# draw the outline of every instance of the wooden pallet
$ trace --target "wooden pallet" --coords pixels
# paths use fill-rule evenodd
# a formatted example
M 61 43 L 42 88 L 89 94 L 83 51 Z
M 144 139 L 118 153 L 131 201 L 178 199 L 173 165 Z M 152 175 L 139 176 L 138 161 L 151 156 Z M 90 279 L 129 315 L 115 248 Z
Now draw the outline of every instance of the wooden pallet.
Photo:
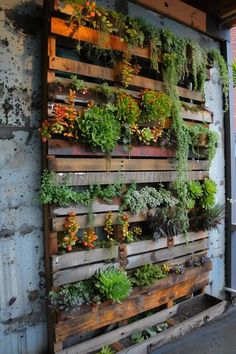
M 70 283 L 90 278 L 99 269 L 104 269 L 112 265 L 116 267 L 125 267 L 129 272 L 147 263 L 161 264 L 165 261 L 169 264 L 183 263 L 192 255 L 205 254 L 208 248 L 208 236 L 206 232 L 189 233 L 187 244 L 184 235 L 175 235 L 171 241 L 166 239 L 140 241 L 126 245 L 119 244 L 112 247 L 90 250 L 79 250 L 66 254 L 59 254 L 57 241 L 58 233 L 62 231 L 66 215 L 73 210 L 81 228 L 86 228 L 88 209 L 80 205 L 70 205 L 66 207 L 51 205 L 44 208 L 45 247 L 48 291 Z M 128 151 L 119 145 L 108 158 L 103 153 L 95 151 L 83 143 L 52 137 L 44 148 L 44 167 L 55 172 L 55 184 L 66 183 L 72 187 L 85 186 L 97 183 L 104 185 L 114 183 L 119 179 L 127 185 L 134 180 L 141 185 L 173 182 L 177 177 L 176 169 L 175 150 L 154 146 L 135 145 Z M 128 299 L 121 304 L 107 303 L 95 306 L 83 306 L 74 312 L 64 312 L 55 317 L 49 314 L 50 352 L 71 353 L 88 353 L 88 348 L 95 351 L 108 341 L 101 342 L 102 338 L 98 338 L 99 345 L 94 346 L 95 338 L 76 345 L 76 349 L 62 349 L 80 341 L 80 336 L 127 319 L 151 309 L 161 306 L 173 307 L 173 301 L 184 296 L 190 296 L 196 291 L 204 289 L 208 282 L 208 275 L 212 265 L 205 267 L 189 269 L 182 275 L 171 275 L 167 278 L 157 282 L 152 286 L 134 290 Z M 68 25 L 64 15 L 71 15 L 71 5 L 66 5 L 62 10 L 62 14 L 54 11 L 46 18 L 49 25 L 47 35 L 48 39 L 44 73 L 44 106 L 42 119 L 53 120 L 52 105 L 59 102 L 65 105 L 70 83 L 69 76 L 75 74 L 85 81 L 87 88 L 93 88 L 97 82 L 107 81 L 111 88 L 118 86 L 116 69 L 89 63 L 75 57 L 73 47 L 76 40 L 96 44 L 98 40 L 98 31 L 81 26 L 78 30 L 74 25 Z M 191 126 L 204 123 L 207 128 L 214 120 L 212 113 L 203 107 L 204 99 L 201 93 L 193 91 L 185 87 L 177 87 L 179 97 L 190 105 L 190 109 L 182 108 L 182 116 L 187 126 Z M 164 83 L 158 78 L 135 75 L 126 92 L 139 101 L 143 88 L 164 91 Z M 107 211 L 112 211 L 112 223 L 116 225 L 121 200 L 117 199 L 110 204 L 98 199 L 93 205 L 94 227 L 103 227 Z M 207 159 L 193 159 L 189 157 L 189 179 L 202 180 L 207 176 L 209 167 Z M 103 48 L 117 50 L 122 52 L 127 50 L 127 45 L 119 37 L 111 35 L 103 43 Z M 76 92 L 75 107 L 78 112 L 82 112 L 90 99 L 95 98 L 89 90 L 86 95 Z M 149 213 L 154 214 L 157 209 L 140 211 L 136 216 L 127 211 L 130 224 L 145 221 Z M 139 62 L 150 58 L 150 48 L 131 48 L 131 55 L 138 57 Z M 169 129 L 173 123 L 171 117 L 166 119 L 165 129 Z M 121 333 L 120 334 L 112 337 L 119 340 Z M 57 10 L 52 1 L 52 10 Z M 63 55 L 63 50 L 71 55 Z M 156 317 L 162 318 L 161 312 Z M 130 330 L 128 325 L 126 334 Z M 88 342 L 87 352 L 85 349 Z

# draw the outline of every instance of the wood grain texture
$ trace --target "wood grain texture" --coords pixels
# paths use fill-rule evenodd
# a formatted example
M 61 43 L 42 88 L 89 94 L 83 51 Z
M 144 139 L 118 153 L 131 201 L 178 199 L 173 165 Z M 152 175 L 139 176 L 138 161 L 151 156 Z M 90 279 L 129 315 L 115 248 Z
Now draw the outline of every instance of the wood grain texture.
M 134 291 L 128 299 L 119 304 L 103 304 L 99 306 L 93 311 L 91 311 L 91 307 L 88 307 L 88 313 L 70 313 L 61 314 L 55 327 L 55 341 L 58 342 L 63 341 L 72 335 L 79 334 L 99 328 L 125 319 L 134 316 L 139 313 L 144 312 L 151 309 L 166 303 L 170 299 L 176 299 L 191 293 L 196 290 L 207 284 L 208 280 L 208 266 L 204 267 L 188 270 L 182 275 L 172 275 L 165 279 L 160 280 L 151 287 L 145 287 L 140 290 L 138 289 Z
M 134 159 L 128 158 L 124 159 L 114 158 L 98 158 L 94 159 L 84 158 L 57 158 L 48 156 L 48 165 L 49 169 L 58 172 L 100 172 L 107 171 L 105 172 L 120 171 L 175 171 L 177 167 L 177 162 L 173 159 L 140 159 L 138 158 Z M 190 160 L 188 164 L 189 170 L 194 171 L 207 171 L 209 167 L 208 161 L 192 161 Z
M 116 82 L 117 78 L 116 71 L 113 69 L 103 67 L 95 65 L 55 56 L 49 56 L 49 69 L 73 74 L 77 74 L 82 75 L 87 77 L 106 78 L 107 81 L 111 81 Z M 163 82 L 155 80 L 140 76 L 134 75 L 132 78 L 132 86 L 136 87 L 156 90 L 165 91 L 165 86 Z M 203 96 L 200 92 L 192 91 L 181 87 L 177 87 L 178 95 L 181 97 L 191 99 L 200 102 L 204 102 Z
M 144 171 L 128 172 L 122 171 L 120 172 L 87 172 L 65 173 L 56 173 L 54 180 L 56 184 L 62 184 L 66 183 L 71 186 L 93 185 L 98 183 L 102 185 L 112 184 L 118 181 L 124 182 L 122 183 L 126 184 L 130 184 L 132 181 L 136 181 L 136 183 L 145 184 L 150 183 L 171 182 L 177 179 L 177 171 Z M 209 174 L 205 171 L 189 171 L 188 174 L 188 180 L 203 180 Z

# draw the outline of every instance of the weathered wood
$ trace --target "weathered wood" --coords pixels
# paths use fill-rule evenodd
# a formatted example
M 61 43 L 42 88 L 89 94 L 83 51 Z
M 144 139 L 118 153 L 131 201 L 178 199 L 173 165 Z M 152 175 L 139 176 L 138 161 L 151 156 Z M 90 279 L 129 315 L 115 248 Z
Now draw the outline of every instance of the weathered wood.
M 150 47 L 140 48 L 142 47 L 134 47 L 128 48 L 128 44 L 124 42 L 124 40 L 119 37 L 114 35 L 110 35 L 106 33 L 102 33 L 94 29 L 82 26 L 77 26 L 76 24 L 72 24 L 68 25 L 66 21 L 61 19 L 52 17 L 51 20 L 51 33 L 62 36 L 72 38 L 76 40 L 80 40 L 94 44 L 99 44 L 99 47 L 103 49 L 108 49 L 120 51 L 125 52 L 128 50 L 133 55 L 138 56 L 144 58 L 150 58 Z M 103 36 L 103 40 L 100 41 L 101 36 Z
M 144 342 L 125 349 L 119 352 L 118 354 L 142 354 L 147 352 L 147 348 L 152 351 L 174 339 L 184 335 L 193 329 L 195 329 L 203 325 L 207 322 L 209 322 L 221 315 L 225 310 L 227 305 L 227 301 L 223 301 L 217 304 L 206 310 L 199 313 L 199 314 L 195 315 L 191 318 L 186 320 L 179 324 L 177 324 L 169 329 L 154 336 Z M 69 351 L 68 354 L 72 354 Z
M 138 213 L 134 215 L 130 212 L 126 212 L 129 218 L 129 223 L 141 222 L 147 219 L 147 216 L 151 214 L 154 215 L 157 209 L 153 208 L 148 210 L 143 210 Z M 52 218 L 52 227 L 53 231 L 57 232 L 65 230 L 63 226 L 67 218 L 63 217 Z M 104 226 L 105 221 L 107 213 L 102 213 L 100 214 L 94 214 L 94 227 Z M 81 215 L 76 217 L 76 221 L 80 224 L 80 228 L 86 228 L 87 226 L 87 215 Z M 118 219 L 119 213 L 117 212 L 113 212 L 112 214 L 111 221 L 112 219 L 112 224 L 117 224 L 119 220 Z
M 139 267 L 146 263 L 157 263 L 167 261 L 174 258 L 180 257 L 185 255 L 189 255 L 189 256 L 195 253 L 200 251 L 205 250 L 208 248 L 208 239 L 203 239 L 198 241 L 197 241 L 186 244 L 181 244 L 170 248 L 151 251 L 152 252 L 143 253 L 141 257 L 138 255 L 128 257 L 128 263 L 126 267 L 127 269 L 131 269 Z
M 176 314 L 178 309 L 179 305 L 175 305 L 173 308 L 169 309 L 163 310 L 155 314 L 136 321 L 132 323 L 99 336 L 88 340 L 82 343 L 72 346 L 61 351 L 57 354 L 86 354 L 91 352 L 97 350 L 103 346 L 107 345 L 111 345 L 113 342 L 121 340 L 129 336 L 134 332 L 139 330 L 141 331 L 151 326 L 156 325 L 165 321 L 170 317 Z
M 53 155 L 57 156 L 58 155 L 65 156 L 69 155 L 74 156 L 104 156 L 104 153 L 97 151 L 92 150 L 88 145 L 82 144 L 78 142 L 73 143 L 69 141 L 56 139 L 50 139 L 48 142 L 48 151 L 49 155 Z M 156 146 L 144 146 L 138 145 L 140 146 L 131 146 L 130 151 L 125 150 L 123 146 L 119 146 L 112 152 L 111 156 L 116 157 L 114 156 L 121 157 L 175 157 L 175 150 L 165 148 Z
M 118 258 L 118 247 L 119 246 L 115 245 L 114 246 L 107 248 L 100 248 L 92 250 L 83 250 L 75 252 L 65 254 L 61 255 L 54 255 L 52 258 L 52 271 L 55 272 L 62 269 L 75 267 L 77 266 L 86 264 L 91 263 L 100 262 L 109 259 Z
M 117 81 L 117 77 L 115 69 L 112 69 L 73 60 L 59 57 L 55 56 L 49 56 L 49 69 L 53 70 L 62 71 L 69 73 L 77 74 L 89 77 L 106 78 L 107 81 Z M 132 86 L 137 87 L 156 90 L 165 91 L 165 86 L 163 82 L 139 76 L 134 75 L 132 79 Z M 204 101 L 202 94 L 199 92 L 189 90 L 181 87 L 177 87 L 178 95 L 182 97 L 194 100 L 200 102 Z
M 184 234 L 178 235 L 173 237 L 173 244 L 174 246 L 185 243 L 189 242 L 193 242 L 193 241 L 207 238 L 208 236 L 207 232 L 203 231 L 199 231 L 201 232 L 188 232 L 187 235 L 182 235 Z
M 196 241 L 188 245 L 181 245 L 177 246 L 173 249 L 168 248 L 155 250 L 148 253 L 144 253 L 140 256 L 128 256 L 128 263 L 126 267 L 129 270 L 143 265 L 147 263 L 155 263 L 159 262 L 168 261 L 173 258 L 177 258 L 175 264 L 178 263 L 177 257 L 180 257 L 184 255 L 191 255 L 195 252 L 198 252 L 206 249 L 208 245 L 208 240 L 202 240 L 200 241 Z M 71 268 L 65 269 L 60 270 L 53 274 L 53 283 L 55 287 L 60 286 L 69 283 L 75 282 L 81 280 L 87 279 L 94 275 L 97 270 L 101 268 L 103 269 L 109 266 L 113 265 L 113 263 L 108 264 L 100 263 L 95 263 L 90 265 Z M 115 266 L 120 266 L 117 262 Z
M 171 299 L 179 298 L 195 291 L 207 283 L 208 267 L 204 267 L 188 270 L 182 275 L 172 275 L 165 279 L 160 280 L 153 286 L 134 291 L 128 299 L 119 304 L 103 304 L 98 307 L 97 311 L 79 314 L 80 313 L 65 313 L 65 316 L 60 316 L 60 319 L 55 326 L 55 342 L 63 341 L 71 335 L 78 334 L 100 328 L 109 324 L 117 322 L 136 315 L 166 303 Z
M 179 0 L 171 1 L 173 0 L 159 0 L 158 2 L 155 0 L 134 0 L 134 2 L 151 10 L 164 15 L 187 25 L 198 30 L 201 30 L 202 32 L 206 32 L 206 13 Z
M 58 287 L 66 284 L 75 282 L 91 278 L 98 270 L 104 270 L 111 266 L 113 266 L 116 268 L 120 268 L 120 264 L 118 262 L 114 263 L 110 263 L 99 262 L 95 263 L 83 266 L 79 266 L 74 268 L 57 271 L 57 272 L 53 274 L 53 285 L 54 287 Z
M 49 236 L 49 251 L 50 255 L 57 254 L 58 252 L 58 248 L 57 233 L 50 233 Z
M 111 158 L 98 158 L 94 159 L 82 158 L 57 158 L 48 156 L 48 163 L 49 169 L 58 172 L 87 172 L 104 171 L 108 172 L 113 171 L 175 171 L 177 166 L 176 160 L 170 159 L 133 159 L 125 158 L 127 159 Z M 208 161 L 195 161 L 190 160 L 188 164 L 190 170 L 206 171 L 209 167 Z
M 126 184 L 130 184 L 132 181 L 136 181 L 136 183 L 148 183 L 171 182 L 177 179 L 177 171 L 145 171 L 127 172 L 123 171 L 121 172 L 91 172 L 61 173 L 56 173 L 54 180 L 56 184 L 62 184 L 66 182 L 68 185 L 73 186 L 92 185 L 98 183 L 102 185 L 107 184 L 112 184 L 120 180 L 121 181 Z M 209 174 L 205 171 L 189 171 L 188 174 L 188 180 L 203 180 Z

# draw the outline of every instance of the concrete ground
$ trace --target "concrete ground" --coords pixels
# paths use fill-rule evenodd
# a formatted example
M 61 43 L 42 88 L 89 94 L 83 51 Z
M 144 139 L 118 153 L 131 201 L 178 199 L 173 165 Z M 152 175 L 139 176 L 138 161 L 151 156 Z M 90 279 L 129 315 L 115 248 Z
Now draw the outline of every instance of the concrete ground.
M 202 327 L 192 331 L 188 334 L 161 347 L 152 352 L 152 354 L 236 354 L 236 306 L 235 308 L 230 309 L 223 315 L 218 319 L 214 321 L 209 323 Z

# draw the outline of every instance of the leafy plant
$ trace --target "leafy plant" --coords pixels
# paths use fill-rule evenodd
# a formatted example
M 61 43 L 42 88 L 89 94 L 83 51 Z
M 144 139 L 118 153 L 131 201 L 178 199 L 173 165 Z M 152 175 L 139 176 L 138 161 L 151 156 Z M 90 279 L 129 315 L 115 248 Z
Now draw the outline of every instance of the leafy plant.
M 141 112 L 139 107 L 135 99 L 131 96 L 123 92 L 118 92 L 116 101 L 117 113 L 117 119 L 122 123 L 135 124 L 139 119 Z
M 151 90 L 147 90 L 142 94 L 141 103 L 142 109 L 141 120 L 144 122 L 149 122 L 154 121 L 158 123 L 162 126 L 164 125 L 165 119 L 171 115 L 171 109 L 172 103 L 170 98 L 166 93 Z
M 165 278 L 166 276 L 163 272 L 161 268 L 161 266 L 153 264 L 146 264 L 136 270 L 132 275 L 132 281 L 134 285 L 139 286 L 147 286 L 153 284 L 156 280 Z
M 115 116 L 116 108 L 114 105 L 108 104 L 105 106 L 100 107 L 95 105 L 89 108 L 84 112 L 84 116 L 81 120 L 79 124 L 81 130 L 81 134 L 92 147 L 100 149 L 102 152 L 109 153 L 117 146 L 120 135 L 120 123 L 116 120 Z
M 153 208 L 161 205 L 174 206 L 178 203 L 178 200 L 173 196 L 171 192 L 164 189 L 165 188 L 160 188 L 159 190 L 155 189 L 156 188 L 145 186 L 147 187 L 145 187 L 138 191 L 133 189 L 126 195 L 125 200 L 126 207 L 128 207 L 133 213 L 137 214 L 140 210 Z
M 194 41 L 190 40 L 188 41 L 188 45 L 190 56 L 190 63 L 192 71 L 193 79 L 194 90 L 200 90 L 203 94 L 204 92 L 204 85 L 207 78 L 206 73 L 207 56 L 206 52 Z
M 178 214 L 177 213 L 176 208 L 169 209 L 165 208 L 160 208 L 156 211 L 155 215 L 150 215 L 146 221 L 148 229 L 150 230 L 152 234 L 154 239 L 157 241 L 159 238 L 164 237 L 171 238 L 175 235 L 178 235 L 181 231 L 181 222 L 178 218 Z
M 222 221 L 224 217 L 224 211 L 223 207 L 219 205 L 215 205 L 215 206 L 206 209 L 198 208 L 193 210 L 189 213 L 190 227 L 191 230 L 197 232 L 203 230 L 203 231 L 207 231 L 218 228 L 222 223 Z
M 96 280 L 95 285 L 103 297 L 107 300 L 111 300 L 112 302 L 119 303 L 127 298 L 132 291 L 132 287 L 131 282 L 127 275 L 125 271 L 118 269 L 113 268 L 115 267 L 110 267 L 103 271 L 98 271 L 95 276 Z
M 114 354 L 115 352 L 110 348 L 112 347 L 107 346 L 103 346 L 99 352 L 96 353 L 99 354 Z
M 92 303 L 94 294 L 93 287 L 90 281 L 81 281 L 76 283 L 62 286 L 59 291 L 50 291 L 47 298 L 49 306 L 53 311 L 69 310 L 70 308 L 79 306 L 85 303 Z
M 202 197 L 203 193 L 203 191 L 201 185 L 199 181 L 189 181 L 188 184 L 188 208 L 191 209 L 195 207 L 196 200 L 198 200 Z
M 86 91 L 87 89 L 86 85 L 84 80 L 78 79 L 77 75 L 73 75 L 70 77 L 71 81 L 70 86 L 71 84 L 72 89 L 79 91 Z
M 215 196 L 217 191 L 217 187 L 216 183 L 212 180 L 208 178 L 205 178 L 203 183 L 202 185 L 202 189 L 203 193 L 201 199 L 201 206 L 205 209 L 207 209 L 213 207 L 215 204 Z
M 221 54 L 219 50 L 215 49 L 212 49 L 208 54 L 210 59 L 212 62 L 217 64 L 219 71 L 221 79 L 221 81 L 223 89 L 224 100 L 225 106 L 225 111 L 228 111 L 229 105 L 229 80 L 228 67 L 226 62 L 224 58 Z
M 124 52 L 123 55 L 122 60 L 119 61 L 117 67 L 119 75 L 119 78 L 121 82 L 124 86 L 126 88 L 131 84 L 133 77 L 133 76 L 138 74 L 140 70 L 140 68 L 138 64 L 134 65 L 131 63 L 132 55 L 128 52 Z

